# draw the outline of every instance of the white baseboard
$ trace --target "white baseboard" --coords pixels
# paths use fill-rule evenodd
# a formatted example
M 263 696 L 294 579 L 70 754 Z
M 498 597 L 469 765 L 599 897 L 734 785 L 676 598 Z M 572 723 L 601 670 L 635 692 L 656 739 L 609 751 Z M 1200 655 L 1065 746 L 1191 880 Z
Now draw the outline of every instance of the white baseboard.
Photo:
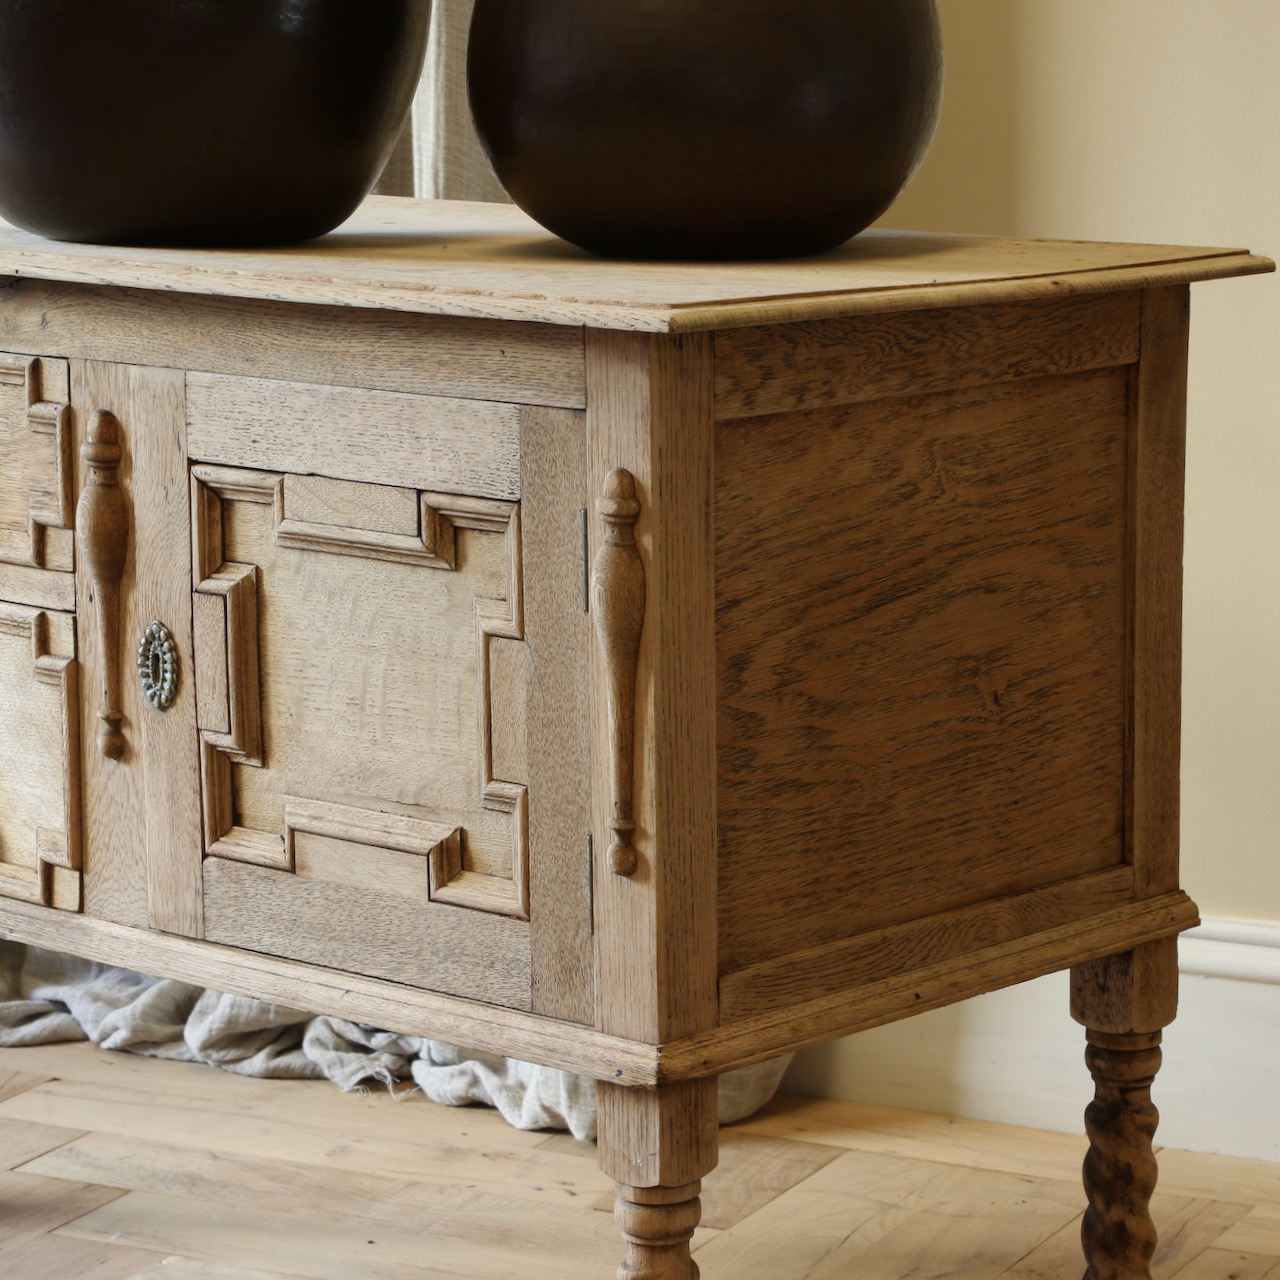
M 1064 972 L 808 1050 L 798 1056 L 781 1087 L 790 1091 L 1071 1132 L 1082 1132 L 1082 1113 L 1093 1092 L 1083 1061 L 1083 1032 L 1068 1016 L 1068 977 Z M 1165 1146 L 1280 1161 L 1280 923 L 1210 919 L 1180 939 L 1181 1000 L 1178 1021 L 1165 1032 L 1165 1062 L 1154 1091 L 1162 1117 L 1158 1142 Z
M 1208 918 L 1198 927 L 1182 935 L 1179 941 L 1179 970 L 1183 974 L 1280 985 L 1280 923 Z

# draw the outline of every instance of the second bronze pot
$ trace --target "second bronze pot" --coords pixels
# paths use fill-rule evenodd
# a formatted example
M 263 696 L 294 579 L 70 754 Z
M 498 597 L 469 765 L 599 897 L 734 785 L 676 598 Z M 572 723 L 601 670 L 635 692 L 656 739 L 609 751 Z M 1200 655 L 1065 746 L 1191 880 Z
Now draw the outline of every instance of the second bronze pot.
M 595 252 L 626 257 L 753 258 L 815 253 L 832 248 L 869 225 L 891 204 L 917 167 L 933 134 L 941 99 L 942 51 L 936 0 L 549 0 L 476 0 L 469 53 L 470 96 L 477 128 L 500 181 L 516 203 L 554 233 Z

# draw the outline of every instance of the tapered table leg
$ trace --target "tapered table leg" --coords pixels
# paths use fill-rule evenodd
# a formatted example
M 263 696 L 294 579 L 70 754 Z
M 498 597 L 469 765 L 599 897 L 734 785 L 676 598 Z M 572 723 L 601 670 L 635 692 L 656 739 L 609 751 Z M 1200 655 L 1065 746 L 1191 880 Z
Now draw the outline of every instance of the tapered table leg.
M 1090 1145 L 1082 1170 L 1088 1205 L 1082 1224 L 1082 1242 L 1086 1263 L 1085 1280 L 1150 1280 L 1150 1263 L 1158 1240 L 1149 1209 L 1158 1174 L 1152 1143 L 1159 1117 L 1149 1092 L 1161 1063 L 1161 1029 L 1174 1019 L 1177 1001 L 1176 939 L 1167 939 L 1080 966 L 1072 970 L 1072 1014 L 1087 1030 L 1086 1061 L 1095 1083 L 1095 1098 L 1084 1114 Z
M 618 1272 L 618 1280 L 696 1280 L 700 1272 L 690 1253 L 690 1243 L 701 1216 L 700 1193 L 701 1177 L 715 1167 L 718 1151 L 716 1080 L 688 1081 L 652 1090 L 632 1089 L 606 1083 L 599 1084 L 599 1157 L 602 1170 L 616 1181 L 616 1216 L 626 1244 L 626 1257 Z

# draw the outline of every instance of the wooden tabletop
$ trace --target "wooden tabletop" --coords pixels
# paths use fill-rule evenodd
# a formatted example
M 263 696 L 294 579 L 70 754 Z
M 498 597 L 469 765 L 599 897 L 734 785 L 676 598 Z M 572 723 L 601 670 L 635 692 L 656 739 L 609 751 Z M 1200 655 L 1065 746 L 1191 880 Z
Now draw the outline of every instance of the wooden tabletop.
M 605 260 L 586 253 L 549 234 L 512 205 L 370 197 L 350 220 L 327 237 L 301 246 L 256 251 L 119 248 L 52 242 L 0 222 L 0 274 L 102 285 L 654 332 L 681 332 L 871 313 L 1141 288 L 1273 271 L 1274 263 L 1243 250 L 870 231 L 823 256 L 761 263 L 652 263 Z

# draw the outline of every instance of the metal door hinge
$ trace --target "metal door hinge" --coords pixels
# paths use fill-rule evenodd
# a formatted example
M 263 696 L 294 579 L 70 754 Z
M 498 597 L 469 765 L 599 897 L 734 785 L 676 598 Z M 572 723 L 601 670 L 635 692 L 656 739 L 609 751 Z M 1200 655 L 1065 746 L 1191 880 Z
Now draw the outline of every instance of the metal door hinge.
M 589 935 L 594 935 L 594 868 L 593 845 L 593 834 L 589 831 L 586 835 L 587 874 L 587 902 Z

